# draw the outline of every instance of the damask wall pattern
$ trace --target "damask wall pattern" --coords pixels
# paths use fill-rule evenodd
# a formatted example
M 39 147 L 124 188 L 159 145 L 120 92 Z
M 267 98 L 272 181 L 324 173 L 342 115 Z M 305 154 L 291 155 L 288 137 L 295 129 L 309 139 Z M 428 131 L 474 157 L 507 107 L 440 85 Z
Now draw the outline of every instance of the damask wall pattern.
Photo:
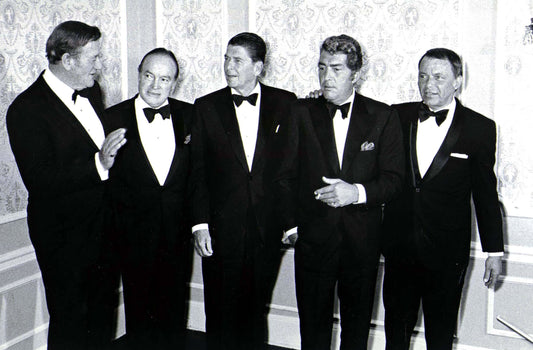
M 1 0 L 0 5 L 0 218 L 12 216 L 25 210 L 27 203 L 27 193 L 19 175 L 9 144 L 5 122 L 5 117 L 8 107 L 17 95 L 31 85 L 47 65 L 45 54 L 46 40 L 56 25 L 67 20 L 79 20 L 99 27 L 103 34 L 102 57 L 103 68 L 99 80 L 104 92 L 105 104 L 108 106 L 121 101 L 121 58 L 120 23 L 123 19 L 121 10 L 123 0 L 48 0 L 44 1 L 32 0 Z
M 255 0 L 252 7 L 256 9 L 254 21 L 255 30 L 269 43 L 269 62 L 265 81 L 273 85 L 291 90 L 302 96 L 318 87 L 317 65 L 320 45 L 325 38 L 332 35 L 347 34 L 357 39 L 363 47 L 366 57 L 360 89 L 364 95 L 389 103 L 419 99 L 416 82 L 417 70 L 416 63 L 421 55 L 429 48 L 440 46 L 457 49 L 459 45 L 460 15 L 459 0 L 361 0 L 357 1 L 347 0 L 336 1 L 322 0 Z
M 186 1 L 164 0 L 156 0 L 156 17 L 157 45 L 164 47 L 174 52 L 180 65 L 180 75 L 176 94 L 176 98 L 192 103 L 196 98 L 225 86 L 225 80 L 223 74 L 223 57 L 228 39 L 227 28 L 227 0 L 190 0 Z

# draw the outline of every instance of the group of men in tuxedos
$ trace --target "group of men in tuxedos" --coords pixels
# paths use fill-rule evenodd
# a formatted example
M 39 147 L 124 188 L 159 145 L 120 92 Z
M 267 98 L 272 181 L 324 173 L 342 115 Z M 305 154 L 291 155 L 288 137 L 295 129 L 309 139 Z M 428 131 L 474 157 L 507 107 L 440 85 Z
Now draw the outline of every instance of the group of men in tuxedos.
M 293 93 L 261 84 L 267 44 L 255 33 L 241 33 L 230 39 L 223 59 L 227 87 L 197 99 L 193 105 L 170 98 L 179 79 L 179 63 L 171 51 L 159 47 L 145 54 L 138 68 L 138 95 L 104 111 L 99 87 L 95 80 L 100 69 L 100 30 L 80 22 L 68 21 L 57 26 L 48 39 L 46 49 L 49 66 L 30 87 L 16 98 L 7 112 L 7 125 L 12 150 L 28 193 L 28 228 L 43 278 L 50 317 L 48 349 L 104 349 L 112 346 L 117 274 L 122 276 L 126 317 L 125 347 L 132 349 L 183 349 L 192 245 L 202 259 L 208 349 L 263 349 L 268 335 L 266 317 L 281 258 L 282 241 L 295 247 L 295 276 L 302 349 L 329 349 L 332 335 L 334 292 L 337 285 L 341 319 L 341 349 L 367 349 L 380 253 L 386 257 L 384 292 L 387 349 L 408 349 L 421 300 L 423 304 L 428 349 L 451 349 L 465 272 L 469 258 L 471 194 L 474 200 L 483 249 L 491 254 L 486 263 L 485 284 L 494 286 L 501 270 L 502 232 L 494 172 L 495 123 L 461 105 L 454 97 L 462 82 L 462 60 L 448 49 L 428 50 L 419 63 L 419 86 L 423 101 L 391 107 L 361 95 L 353 87 L 361 75 L 362 55 L 360 44 L 346 34 L 327 38 L 321 46 L 318 72 L 322 98 L 297 99 Z

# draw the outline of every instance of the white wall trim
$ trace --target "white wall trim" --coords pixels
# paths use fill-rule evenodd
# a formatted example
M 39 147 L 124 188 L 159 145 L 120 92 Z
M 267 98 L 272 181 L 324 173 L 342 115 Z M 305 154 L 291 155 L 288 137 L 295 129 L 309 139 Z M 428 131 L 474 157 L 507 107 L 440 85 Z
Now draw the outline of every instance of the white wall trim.
M 495 327 L 495 323 L 496 317 L 494 308 L 495 306 L 495 293 L 494 288 L 488 288 L 487 309 L 487 334 L 506 337 L 510 338 L 525 339 L 513 331 L 506 329 L 499 329 Z M 499 280 L 506 284 L 512 283 L 524 285 L 533 286 L 533 279 L 531 278 L 520 277 L 510 276 L 500 276 Z M 529 333 L 529 336 L 533 337 L 533 333 Z M 502 315 L 503 318 L 506 318 L 505 315 Z
M 0 225 L 3 224 L 22 219 L 27 217 L 27 213 L 26 210 L 22 210 L 22 211 L 15 212 L 0 216 Z
M 0 350 L 6 350 L 10 348 L 10 347 L 23 341 L 29 338 L 31 338 L 42 332 L 47 330 L 49 325 L 49 323 L 47 322 L 31 330 L 12 339 L 3 344 L 0 345 Z M 46 349 L 46 346 L 42 347 L 38 348 L 40 349 Z

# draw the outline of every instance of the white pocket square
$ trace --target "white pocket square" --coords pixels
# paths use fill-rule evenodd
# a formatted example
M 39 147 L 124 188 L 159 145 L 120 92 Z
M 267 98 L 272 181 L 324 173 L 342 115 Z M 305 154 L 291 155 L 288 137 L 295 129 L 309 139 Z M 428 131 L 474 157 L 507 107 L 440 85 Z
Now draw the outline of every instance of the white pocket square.
M 468 155 L 467 154 L 459 153 L 451 153 L 450 156 L 452 157 L 464 159 L 468 159 Z
M 361 151 L 369 151 L 374 150 L 375 146 L 373 142 L 370 142 L 366 141 L 362 144 L 361 145 Z
M 280 126 L 279 124 L 278 124 L 275 130 L 276 135 L 277 134 L 279 130 Z
M 184 142 L 184 144 L 188 144 L 191 140 L 191 134 L 189 134 L 185 137 Z

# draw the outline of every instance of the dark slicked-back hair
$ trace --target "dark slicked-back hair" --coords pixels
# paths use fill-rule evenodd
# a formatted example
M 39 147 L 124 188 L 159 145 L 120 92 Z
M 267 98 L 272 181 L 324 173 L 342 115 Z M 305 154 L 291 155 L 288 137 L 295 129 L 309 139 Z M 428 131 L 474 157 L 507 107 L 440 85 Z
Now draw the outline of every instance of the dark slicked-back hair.
M 140 63 L 138 67 L 138 72 L 141 73 L 143 64 L 148 57 L 152 55 L 160 55 L 169 57 L 175 64 L 176 68 L 176 73 L 174 78 L 177 79 L 179 75 L 179 65 L 177 60 L 173 52 L 167 49 L 163 48 L 159 47 L 161 48 L 156 48 L 147 53 L 143 58 Z
M 253 62 L 261 61 L 263 63 L 265 62 L 266 52 L 266 45 L 264 41 L 261 37 L 254 33 L 247 32 L 243 32 L 238 34 L 233 37 L 228 41 L 228 45 L 244 47 L 248 52 Z
M 348 68 L 354 72 L 358 72 L 361 68 L 363 64 L 362 52 L 360 44 L 353 38 L 344 34 L 337 36 L 332 36 L 325 39 L 322 45 L 320 50 L 327 52 L 332 55 L 340 53 L 343 53 L 347 55 L 347 64 Z
M 453 51 L 449 49 L 445 48 L 434 48 L 429 50 L 423 55 L 419 61 L 418 67 L 420 67 L 420 64 L 424 58 L 432 58 L 436 59 L 447 60 L 451 64 L 453 72 L 456 78 L 463 75 L 462 61 L 459 55 Z
M 84 46 L 91 41 L 96 41 L 100 39 L 101 33 L 98 27 L 88 25 L 82 22 L 74 21 L 66 21 L 56 26 L 49 37 L 46 44 L 46 56 L 50 64 L 55 64 L 60 61 L 65 53 L 75 55 L 78 49 Z

